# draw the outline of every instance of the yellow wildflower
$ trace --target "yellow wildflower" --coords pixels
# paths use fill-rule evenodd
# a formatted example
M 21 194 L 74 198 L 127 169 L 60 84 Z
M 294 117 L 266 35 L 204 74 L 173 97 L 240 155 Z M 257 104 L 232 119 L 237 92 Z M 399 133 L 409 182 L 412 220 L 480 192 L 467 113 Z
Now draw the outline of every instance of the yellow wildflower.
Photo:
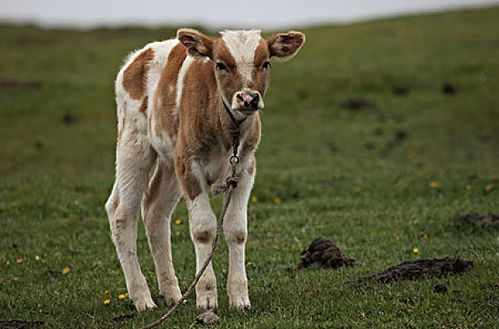
M 413 247 L 411 251 L 413 254 L 418 255 L 420 251 L 418 247 Z
M 415 156 L 416 155 L 414 150 L 413 149 L 409 149 L 408 151 L 407 149 L 406 156 L 409 160 L 410 159 L 414 158 Z
M 488 184 L 484 187 L 484 191 L 487 193 L 490 192 L 494 189 L 494 185 L 492 184 Z
M 35 258 L 36 261 L 41 261 L 41 257 L 38 255 L 36 255 Z
M 441 187 L 441 183 L 438 181 L 430 181 L 429 183 L 429 187 L 433 189 L 437 189 Z
M 178 231 L 176 231 L 175 234 L 177 237 L 180 236 L 180 232 Z
M 65 266 L 62 271 L 62 274 L 66 275 L 70 273 L 71 272 L 71 268 L 69 266 Z
M 251 198 L 251 202 L 253 203 L 257 203 L 258 201 L 258 197 L 256 195 L 252 195 Z
M 175 222 L 176 225 L 181 225 L 182 224 L 182 220 L 180 219 L 176 219 Z
M 16 258 L 16 263 L 19 264 L 20 264 L 24 263 L 24 259 L 22 258 L 18 258 L 17 260 Z
M 123 294 L 119 294 L 118 297 L 119 300 L 125 300 L 128 296 L 128 294 L 126 293 L 121 293 Z
M 281 199 L 279 197 L 275 197 L 273 200 L 273 203 L 276 205 L 280 205 L 281 203 Z
M 109 299 L 105 299 L 103 302 L 104 305 L 109 305 L 111 302 L 111 300 Z

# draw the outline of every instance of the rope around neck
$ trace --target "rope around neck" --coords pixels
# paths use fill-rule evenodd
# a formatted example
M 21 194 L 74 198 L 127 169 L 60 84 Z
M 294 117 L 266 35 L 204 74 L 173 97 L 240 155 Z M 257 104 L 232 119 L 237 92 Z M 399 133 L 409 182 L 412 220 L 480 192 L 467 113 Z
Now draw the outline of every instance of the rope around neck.
M 238 177 L 236 170 L 238 164 L 240 160 L 237 153 L 240 141 L 240 127 L 246 118 L 239 121 L 235 119 L 235 118 L 230 110 L 222 99 L 223 104 L 232 121 L 233 125 L 230 129 L 232 140 L 233 155 L 230 157 L 229 161 L 231 165 L 231 175 L 226 180 L 226 186 L 224 192 L 224 202 L 222 211 L 217 225 L 216 234 L 211 247 L 211 251 L 190 285 L 179 300 L 163 315 L 160 318 L 145 326 L 141 329 L 151 329 L 163 323 L 169 319 L 185 301 L 199 281 L 209 264 L 212 260 L 217 249 L 219 237 L 222 231 L 224 219 L 230 202 L 233 190 L 237 187 Z

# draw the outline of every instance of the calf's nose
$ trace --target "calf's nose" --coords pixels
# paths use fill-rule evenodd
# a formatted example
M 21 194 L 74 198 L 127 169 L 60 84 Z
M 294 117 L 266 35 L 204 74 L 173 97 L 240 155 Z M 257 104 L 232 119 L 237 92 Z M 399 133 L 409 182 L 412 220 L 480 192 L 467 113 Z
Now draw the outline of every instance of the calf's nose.
M 259 104 L 260 98 L 259 94 L 255 92 L 242 92 L 237 95 L 238 100 L 243 104 L 245 108 L 252 109 L 257 109 Z

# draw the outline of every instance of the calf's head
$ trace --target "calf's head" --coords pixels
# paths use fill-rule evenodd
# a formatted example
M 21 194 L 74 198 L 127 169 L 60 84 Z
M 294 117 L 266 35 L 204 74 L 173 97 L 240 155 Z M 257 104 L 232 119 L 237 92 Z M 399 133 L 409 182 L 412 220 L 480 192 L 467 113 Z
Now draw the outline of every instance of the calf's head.
M 178 40 L 186 47 L 192 56 L 205 57 L 213 62 L 218 88 L 221 93 L 224 103 L 234 112 L 249 116 L 265 106 L 263 100 L 267 86 L 271 64 L 270 60 L 274 57 L 286 60 L 291 58 L 299 51 L 305 40 L 305 35 L 300 32 L 279 33 L 267 39 L 262 38 L 259 30 L 244 30 L 220 32 L 221 38 L 213 39 L 196 30 L 188 29 L 180 29 L 177 33 Z

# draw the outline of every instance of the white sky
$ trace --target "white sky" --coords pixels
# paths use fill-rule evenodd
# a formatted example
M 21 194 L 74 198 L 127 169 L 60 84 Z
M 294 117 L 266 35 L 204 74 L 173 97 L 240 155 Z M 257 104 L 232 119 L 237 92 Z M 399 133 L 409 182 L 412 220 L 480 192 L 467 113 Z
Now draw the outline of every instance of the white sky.
M 116 26 L 129 24 L 140 25 L 170 25 L 174 26 L 195 24 L 216 28 L 226 27 L 257 28 L 282 28 L 324 23 L 344 23 L 380 17 L 411 13 L 439 11 L 454 8 L 480 7 L 494 4 L 499 6 L 499 0 L 308 0 L 304 1 L 282 0 L 253 0 L 249 1 L 227 0 L 198 1 L 192 0 L 79 0 L 0 0 L 0 21 L 23 23 L 34 22 L 44 26 L 74 26 L 78 27 L 109 26 Z

